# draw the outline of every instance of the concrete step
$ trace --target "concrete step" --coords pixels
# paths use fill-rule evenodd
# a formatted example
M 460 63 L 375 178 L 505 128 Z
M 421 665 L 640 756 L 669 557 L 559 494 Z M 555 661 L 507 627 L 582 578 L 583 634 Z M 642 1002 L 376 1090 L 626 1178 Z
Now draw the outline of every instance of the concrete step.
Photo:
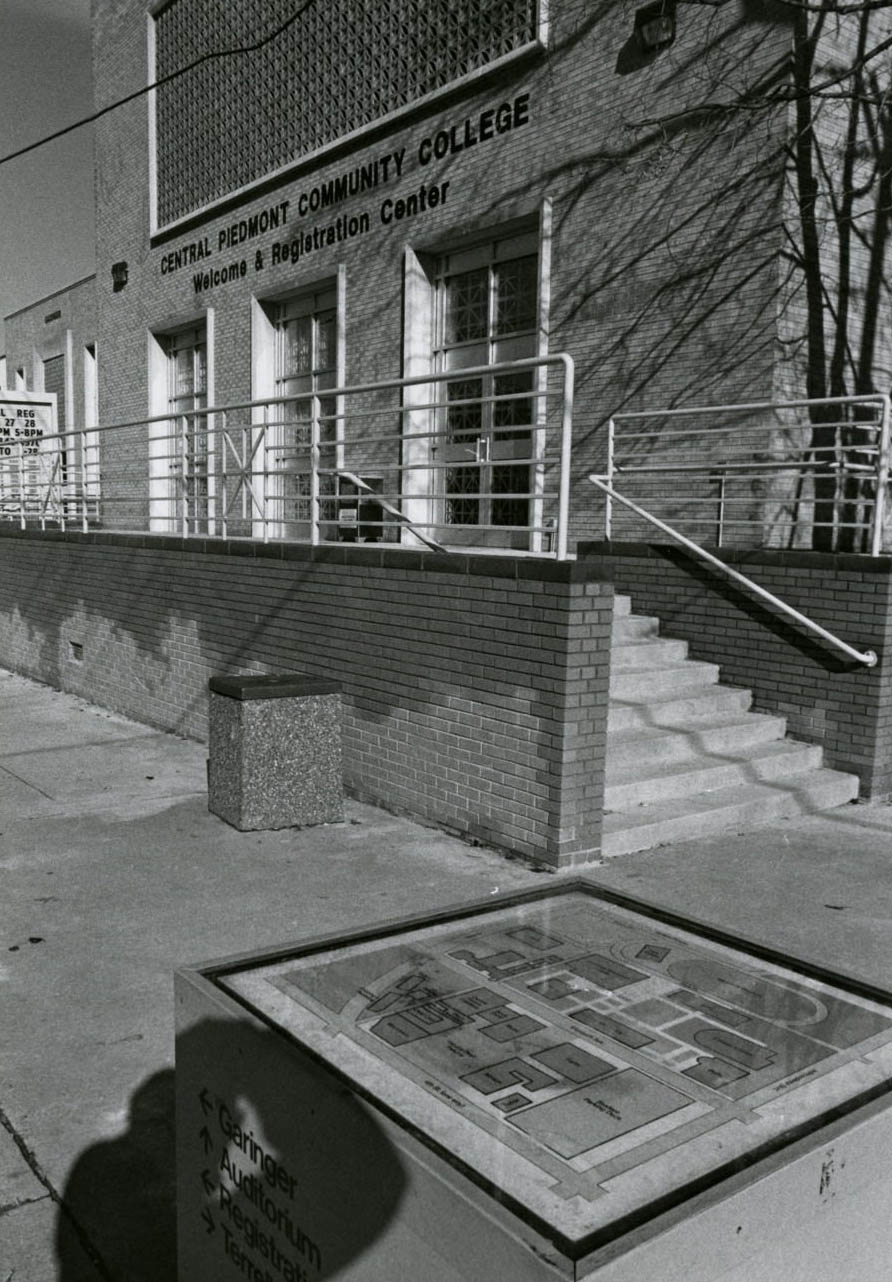
M 647 616 L 629 614 L 613 618 L 612 637 L 614 643 L 621 643 L 627 640 L 648 637 L 654 637 L 658 634 L 660 627 L 660 620 L 654 616 Z
M 855 799 L 858 791 L 858 777 L 831 770 L 815 769 L 793 780 L 751 783 L 717 790 L 693 796 L 663 801 L 605 814 L 602 855 L 612 857 L 669 843 L 728 832 L 746 831 L 774 821 L 833 808 Z
M 613 642 L 611 652 L 611 669 L 614 673 L 622 671 L 639 671 L 656 667 L 665 667 L 686 663 L 689 643 L 681 640 L 661 639 L 654 636 Z
M 680 663 L 657 667 L 650 670 L 612 671 L 610 679 L 610 696 L 617 699 L 643 703 L 653 699 L 660 699 L 670 695 L 688 694 L 718 682 L 719 665 L 693 660 L 686 660 Z
M 637 697 L 637 690 L 632 690 L 625 698 L 611 697 L 608 713 L 608 729 L 609 733 L 634 728 L 656 727 L 687 731 L 715 717 L 745 712 L 750 707 L 752 696 L 749 690 L 729 686 L 707 685 L 679 694 L 670 692 L 664 696 L 650 699 Z
M 700 755 L 681 761 L 650 763 L 644 767 L 640 764 L 619 769 L 609 767 L 604 805 L 607 811 L 627 811 L 632 807 L 726 789 L 759 781 L 772 782 L 790 779 L 821 766 L 823 750 L 818 746 L 783 739 L 737 748 L 726 757 Z
M 650 763 L 687 760 L 699 754 L 714 754 L 726 756 L 755 745 L 784 739 L 786 723 L 783 717 L 757 713 L 725 714 L 720 712 L 707 722 L 694 722 L 674 728 L 646 727 L 637 726 L 611 731 L 608 736 L 607 749 L 608 780 L 612 771 L 621 771 L 628 767 L 642 769 Z
M 615 594 L 614 599 L 614 617 L 626 616 L 630 614 L 631 610 L 631 597 L 624 594 Z

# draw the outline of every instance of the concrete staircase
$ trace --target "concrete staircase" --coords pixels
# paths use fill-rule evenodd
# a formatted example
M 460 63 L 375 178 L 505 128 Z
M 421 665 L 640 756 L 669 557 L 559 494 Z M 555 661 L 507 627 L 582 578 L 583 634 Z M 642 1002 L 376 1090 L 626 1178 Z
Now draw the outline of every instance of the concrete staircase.
M 612 654 L 603 847 L 603 856 L 614 856 L 675 841 L 726 832 L 740 832 L 776 820 L 839 806 L 857 797 L 858 777 L 823 768 L 821 747 L 787 740 L 784 717 L 750 712 L 751 694 L 747 690 L 718 685 L 719 666 L 687 659 L 687 642 L 659 638 L 659 619 L 632 615 L 630 597 L 616 596 Z

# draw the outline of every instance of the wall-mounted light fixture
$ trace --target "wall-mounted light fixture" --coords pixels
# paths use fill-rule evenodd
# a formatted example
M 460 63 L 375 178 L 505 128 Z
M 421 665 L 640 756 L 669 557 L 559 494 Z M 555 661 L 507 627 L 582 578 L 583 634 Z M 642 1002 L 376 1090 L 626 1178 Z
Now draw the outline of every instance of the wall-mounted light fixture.
M 126 286 L 128 279 L 128 265 L 126 261 L 122 261 L 112 264 L 111 271 L 114 292 L 119 292 Z
M 669 45 L 674 41 L 676 32 L 675 6 L 672 0 L 657 0 L 657 2 L 635 11 L 635 37 L 643 52 L 653 53 Z

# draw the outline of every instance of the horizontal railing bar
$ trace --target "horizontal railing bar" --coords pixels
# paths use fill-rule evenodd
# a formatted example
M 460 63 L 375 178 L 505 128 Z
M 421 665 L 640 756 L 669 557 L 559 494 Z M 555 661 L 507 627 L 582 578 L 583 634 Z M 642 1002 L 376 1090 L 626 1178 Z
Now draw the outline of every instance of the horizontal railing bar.
M 735 570 L 678 531 L 622 495 L 602 481 L 600 477 L 593 473 L 588 476 L 589 481 L 606 493 L 614 500 L 625 506 L 689 550 L 753 592 L 808 630 L 820 636 L 831 645 L 868 667 L 876 666 L 878 659 L 874 650 L 859 651 L 746 576 Z
M 40 438 L 42 442 L 76 436 L 85 431 L 102 433 L 177 419 L 192 419 L 232 413 L 239 410 L 254 410 L 276 405 L 310 403 L 315 399 L 345 397 L 451 380 L 476 375 L 515 372 L 526 369 L 533 370 L 543 367 L 566 367 L 568 358 L 560 354 L 550 356 L 525 358 L 521 360 L 472 367 L 461 371 L 434 371 L 406 378 L 395 378 L 372 383 L 339 386 L 310 392 L 209 406 L 190 410 L 178 409 L 155 415 L 105 425 L 97 424 L 79 428 L 72 432 L 47 434 Z M 411 405 L 391 406 L 391 412 L 407 413 L 419 408 Z M 543 391 L 532 388 L 522 396 L 543 395 Z M 251 425 L 259 428 L 265 426 L 261 421 Z M 505 394 L 505 399 L 515 394 Z M 474 403 L 479 403 L 480 398 L 475 398 Z
M 617 433 L 617 443 L 625 443 L 639 441 L 650 441 L 658 444 L 668 439 L 683 439 L 688 441 L 699 438 L 706 439 L 728 436 L 740 437 L 747 435 L 773 436 L 779 433 L 812 432 L 814 428 L 847 429 L 878 434 L 882 428 L 880 423 L 846 420 L 817 424 L 802 422 L 791 424 L 755 424 L 748 430 L 740 425 L 716 426 L 705 428 L 675 429 L 656 429 L 632 432 L 621 431 Z
M 805 398 L 794 400 L 749 402 L 720 405 L 712 405 L 648 411 L 632 411 L 616 413 L 611 416 L 614 422 L 641 420 L 647 418 L 670 418 L 690 414 L 694 415 L 708 413 L 713 414 L 742 413 L 753 410 L 768 410 L 802 408 L 819 405 L 859 404 L 877 406 L 883 411 L 886 401 L 881 393 L 863 395 L 822 398 Z
M 822 467 L 837 470 L 844 467 L 851 472 L 855 470 L 867 470 L 872 473 L 874 469 L 865 463 L 851 463 L 844 459 L 778 459 L 777 462 L 755 463 L 650 463 L 630 466 L 626 463 L 617 463 L 613 474 L 619 473 L 623 476 L 644 476 L 648 474 L 679 473 L 712 476 L 718 479 L 728 473 L 758 476 L 764 472 L 814 472 Z
M 186 398 L 153 415 L 43 435 L 35 452 L 33 468 L 21 444 L 9 472 L 19 469 L 5 504 L 0 460 L 0 518 L 62 527 L 75 520 L 86 530 L 95 526 L 163 530 L 212 537 L 248 523 L 257 537 L 281 537 L 296 522 L 307 520 L 312 542 L 320 524 L 340 523 L 347 507 L 335 479 L 351 467 L 365 526 L 369 512 L 389 527 L 392 517 L 406 528 L 448 529 L 450 513 L 468 517 L 454 525 L 468 532 L 549 536 L 547 542 L 522 544 L 531 553 L 566 557 L 573 362 L 565 353 L 419 374 L 214 405 Z M 363 481 L 365 472 L 393 478 L 377 493 Z M 101 482 L 88 490 L 86 469 L 94 458 Z M 111 438 L 129 461 L 118 469 L 107 443 Z M 412 387 L 421 389 L 418 404 L 406 403 Z M 514 516 L 517 524 L 491 521 L 498 514 Z M 386 430 L 362 438 L 361 431 L 379 425 Z M 68 480 L 77 467 L 80 484 Z M 553 488 L 542 487 L 547 472 Z
M 554 526 L 548 523 L 529 525 L 502 525 L 472 522 L 447 522 L 443 520 L 422 521 L 413 518 L 412 525 L 421 529 L 451 530 L 455 529 L 513 533 L 532 533 L 552 535 L 556 532 Z M 236 519 L 231 523 L 282 525 L 309 524 L 310 517 L 286 513 L 280 516 L 261 518 L 248 516 Z M 395 515 L 391 520 L 383 519 L 350 522 L 350 526 L 357 525 L 386 528 L 397 523 L 398 519 Z M 151 537 L 162 532 L 134 527 L 121 527 L 108 533 L 137 533 L 142 536 Z M 320 524 L 330 526 L 346 525 L 338 516 L 320 517 Z M 189 519 L 207 523 L 219 519 L 212 514 Z M 157 520 L 166 519 L 179 525 L 179 518 L 158 516 Z M 232 535 L 249 541 L 250 535 Z M 228 536 L 221 535 L 204 535 L 222 539 Z M 476 500 L 476 496 L 466 496 L 471 500 Z M 498 494 L 497 498 L 509 497 Z M 308 496 L 305 501 L 311 502 Z
M 408 442 L 437 441 L 440 449 L 452 446 L 470 445 L 482 436 L 511 439 L 515 433 L 530 436 L 544 429 L 531 425 L 521 425 L 502 428 L 484 427 L 472 440 L 464 441 L 448 440 L 446 432 L 433 430 L 422 433 L 391 433 L 384 435 L 348 439 L 340 438 L 319 441 L 317 448 L 321 450 L 347 449 L 364 450 L 373 445 L 393 445 Z M 282 443 L 264 442 L 263 453 L 276 453 L 286 449 L 302 449 L 309 452 L 312 447 L 310 441 Z M 155 461 L 162 460 L 167 456 L 156 456 Z

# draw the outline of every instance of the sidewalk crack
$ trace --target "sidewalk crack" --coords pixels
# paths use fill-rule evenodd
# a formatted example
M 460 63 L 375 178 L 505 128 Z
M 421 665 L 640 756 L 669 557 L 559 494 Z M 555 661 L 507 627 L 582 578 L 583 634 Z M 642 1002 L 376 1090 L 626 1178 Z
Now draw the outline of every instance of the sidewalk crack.
M 33 1152 L 11 1122 L 4 1110 L 0 1107 L 0 1126 L 7 1132 L 34 1176 L 46 1190 L 46 1197 L 50 1198 L 58 1208 L 58 1214 L 67 1218 L 86 1256 L 95 1267 L 103 1282 L 116 1282 L 101 1255 L 90 1239 L 86 1231 L 73 1214 L 52 1184 Z M 12 1282 L 15 1269 L 5 1278 L 5 1282 Z M 45 1198 L 36 1198 L 31 1201 L 41 1201 Z
M 40 1196 L 22 1198 L 10 1203 L 0 1203 L 0 1218 L 22 1207 L 45 1201 L 52 1195 L 48 1192 Z
M 37 785 L 19 775 L 7 766 L 0 765 L 0 772 L 8 775 L 17 781 L 24 784 L 45 798 L 51 801 L 55 801 L 57 799 Z

